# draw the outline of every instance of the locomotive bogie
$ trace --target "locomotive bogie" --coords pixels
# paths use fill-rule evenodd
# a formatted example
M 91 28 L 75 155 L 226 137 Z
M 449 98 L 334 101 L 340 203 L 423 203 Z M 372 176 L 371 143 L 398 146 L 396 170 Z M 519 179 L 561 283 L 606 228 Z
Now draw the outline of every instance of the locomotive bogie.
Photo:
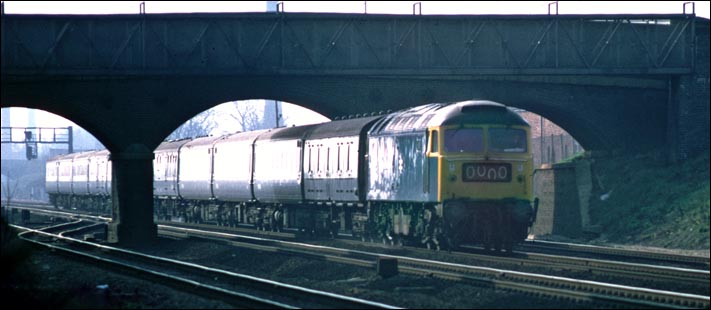
M 443 228 L 447 230 L 448 242 L 454 246 L 464 243 L 477 243 L 482 244 L 487 248 L 494 248 L 498 251 L 502 247 L 510 251 L 513 244 L 523 241 L 526 237 L 532 214 L 532 209 L 528 200 L 509 199 L 501 200 L 485 200 L 457 199 L 445 202 L 443 206 L 443 221 L 448 224 Z
M 366 214 L 360 213 L 353 214 L 354 234 L 358 236 L 363 240 L 380 240 L 384 243 L 397 244 L 419 244 L 439 248 L 440 244 L 443 239 L 440 217 L 437 213 L 435 204 L 431 203 L 407 202 L 395 202 L 382 201 L 370 203 Z

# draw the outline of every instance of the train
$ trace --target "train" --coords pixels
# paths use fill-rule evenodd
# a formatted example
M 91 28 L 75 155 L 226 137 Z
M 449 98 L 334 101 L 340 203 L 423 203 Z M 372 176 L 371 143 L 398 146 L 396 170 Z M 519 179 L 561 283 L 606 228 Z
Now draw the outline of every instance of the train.
M 485 100 L 471 100 L 459 102 L 426 104 L 389 113 L 329 121 L 325 123 L 269 129 L 162 142 L 154 151 L 153 168 L 154 220 L 213 224 L 223 226 L 249 225 L 258 229 L 280 231 L 288 229 L 319 235 L 347 234 L 363 240 L 381 240 L 395 244 L 416 243 L 430 248 L 455 247 L 464 244 L 480 244 L 491 251 L 511 250 L 513 245 L 524 240 L 535 219 L 538 200 L 533 197 L 533 170 L 530 125 L 513 110 L 502 104 Z M 46 187 L 51 203 L 60 208 L 77 208 L 109 213 L 111 209 L 111 158 L 107 149 L 56 156 L 46 162 Z

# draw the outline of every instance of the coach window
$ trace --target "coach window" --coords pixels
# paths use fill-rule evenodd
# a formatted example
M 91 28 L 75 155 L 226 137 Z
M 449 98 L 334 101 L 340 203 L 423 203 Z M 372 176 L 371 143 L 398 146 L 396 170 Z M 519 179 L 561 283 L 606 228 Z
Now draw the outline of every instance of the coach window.
M 342 173 L 341 172 L 341 160 L 342 162 L 341 153 L 341 143 L 338 143 L 337 146 L 337 157 L 336 159 L 337 167 L 336 169 L 338 174 Z
M 347 147 L 346 165 L 346 170 L 350 175 L 351 170 L 350 168 L 350 164 L 351 148 L 349 143 Z
M 329 176 L 330 174 L 330 168 L 331 170 L 330 163 L 330 147 L 327 147 L 326 150 L 326 166 L 325 170 L 326 176 Z
M 322 170 L 323 170 L 321 164 L 321 148 L 322 147 L 318 146 L 317 153 L 317 159 L 316 163 L 317 175 L 320 175 Z
M 313 146 L 309 145 L 308 154 L 308 171 L 309 175 L 311 175 L 313 171 L 312 170 L 312 147 Z

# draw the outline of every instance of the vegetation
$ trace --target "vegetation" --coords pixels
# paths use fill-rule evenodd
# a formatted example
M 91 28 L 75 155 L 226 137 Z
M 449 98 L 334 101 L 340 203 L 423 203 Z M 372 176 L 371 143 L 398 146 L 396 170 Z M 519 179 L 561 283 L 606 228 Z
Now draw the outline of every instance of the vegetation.
M 590 202 L 590 214 L 592 222 L 601 227 L 601 239 L 614 243 L 683 249 L 709 249 L 710 196 L 709 187 L 709 150 L 703 154 L 677 163 L 669 163 L 657 152 L 634 156 L 619 156 L 588 158 L 592 161 L 593 195 Z
M 221 126 L 220 121 L 237 124 L 239 126 L 234 130 L 243 131 L 249 131 L 273 128 L 277 127 L 276 120 L 276 113 L 279 113 L 278 117 L 280 126 L 284 126 L 285 119 L 280 112 L 275 111 L 281 109 L 281 102 L 277 102 L 269 100 L 248 100 L 244 101 L 236 101 L 220 105 L 204 111 L 184 123 L 169 135 L 165 140 L 173 140 L 187 138 L 193 138 L 215 134 L 233 133 L 233 130 L 225 131 Z M 223 133 L 218 132 L 219 128 L 223 130 Z
M 9 205 L 12 201 L 21 200 L 36 200 L 47 199 L 44 193 L 45 183 L 45 167 L 46 155 L 41 158 L 33 160 L 2 160 L 2 184 L 0 187 L 0 194 L 3 205 Z

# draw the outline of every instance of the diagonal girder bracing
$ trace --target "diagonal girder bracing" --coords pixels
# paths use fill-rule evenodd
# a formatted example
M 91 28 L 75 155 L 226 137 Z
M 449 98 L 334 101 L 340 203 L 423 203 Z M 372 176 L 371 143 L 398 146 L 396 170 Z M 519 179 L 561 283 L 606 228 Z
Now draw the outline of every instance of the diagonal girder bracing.
M 215 75 L 309 75 L 332 74 L 364 76 L 413 75 L 430 76 L 496 74 L 596 74 L 615 75 L 638 74 L 685 74 L 694 71 L 694 15 L 626 15 L 456 16 L 275 13 L 234 13 L 230 14 L 159 14 L 95 16 L 2 15 L 2 76 L 29 75 L 97 75 L 101 76 L 186 74 Z

